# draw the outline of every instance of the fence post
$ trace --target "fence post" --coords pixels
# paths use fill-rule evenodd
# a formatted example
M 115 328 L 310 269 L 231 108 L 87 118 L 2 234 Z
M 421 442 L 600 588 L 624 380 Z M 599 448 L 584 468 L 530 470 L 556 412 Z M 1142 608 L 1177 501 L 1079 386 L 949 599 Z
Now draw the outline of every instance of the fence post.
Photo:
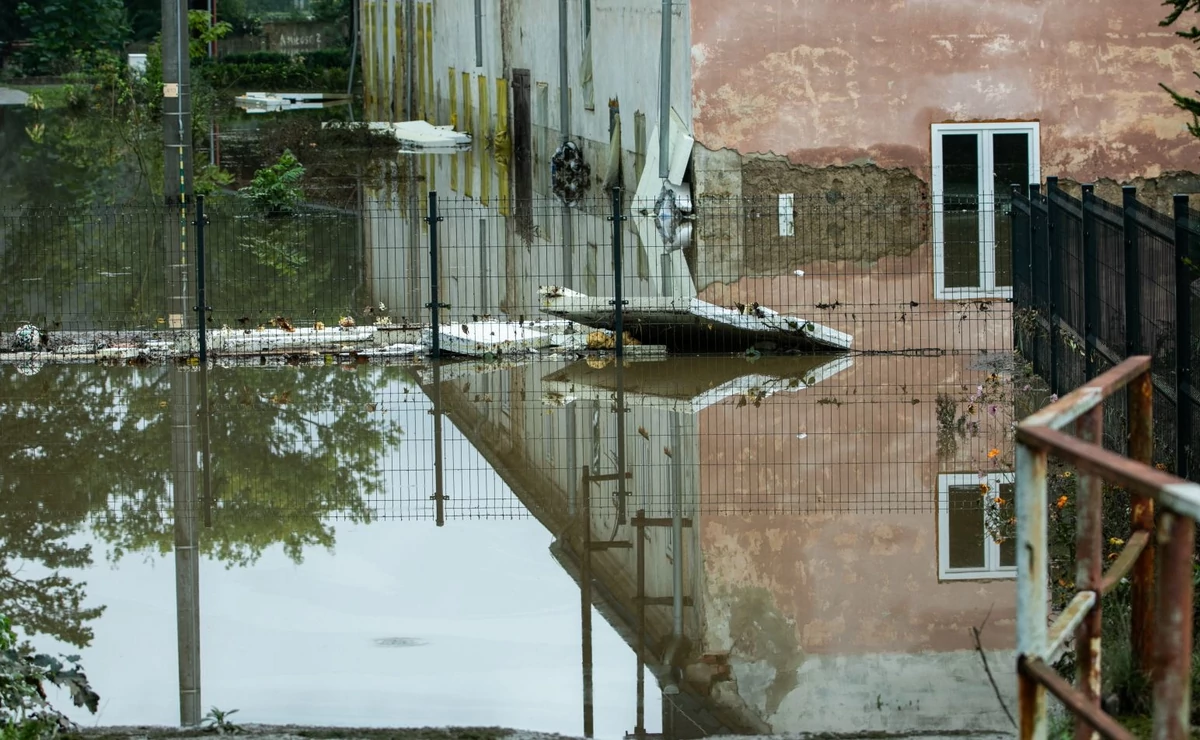
M 1085 331 L 1085 357 L 1086 377 L 1089 381 L 1096 376 L 1097 344 L 1098 327 L 1100 312 L 1098 243 L 1095 229 L 1094 200 L 1094 184 L 1083 184 L 1081 202 L 1083 241 L 1084 294 Z
M 432 391 L 431 398 L 432 404 L 434 445 L 435 491 L 429 498 L 435 501 L 435 520 L 436 526 L 441 527 L 445 525 L 445 501 L 448 497 L 444 491 L 443 434 L 442 376 L 440 363 L 432 363 Z
M 1156 555 L 1154 502 L 1149 497 L 1131 495 L 1131 532 L 1146 531 L 1150 537 L 1133 569 L 1131 630 L 1134 665 L 1147 672 L 1154 664 L 1155 634 L 1155 563 Z M 1150 373 L 1146 372 L 1127 385 L 1128 457 L 1146 465 L 1151 463 L 1153 451 L 1153 387 Z
M 198 195 L 196 199 L 196 269 L 197 291 L 197 304 L 193 309 L 197 314 L 199 360 L 202 364 L 207 362 L 207 322 L 208 312 L 212 309 L 206 304 L 205 261 L 205 228 L 207 224 L 207 218 L 204 211 L 205 199 L 204 195 Z
M 1077 494 L 1076 551 L 1076 587 L 1080 592 L 1092 591 L 1097 599 L 1076 631 L 1077 687 L 1092 707 L 1099 709 L 1101 704 L 1101 663 L 1102 611 L 1103 606 L 1101 584 L 1103 576 L 1103 520 L 1102 478 L 1094 474 L 1080 475 Z M 1080 417 L 1075 424 L 1076 436 L 1083 441 L 1099 446 L 1103 445 L 1103 406 L 1098 406 Z M 1090 727 L 1077 715 L 1075 738 L 1094 737 Z
M 428 198 L 428 214 L 425 220 L 429 227 L 430 271 L 430 302 L 425 305 L 430 309 L 431 319 L 431 345 L 430 356 L 435 359 L 440 358 L 440 309 L 449 307 L 439 301 L 439 278 L 438 257 L 439 253 L 437 224 L 444 219 L 438 215 L 437 191 L 430 191 Z
M 1137 204 L 1136 197 L 1136 188 L 1132 186 L 1124 186 L 1122 190 L 1123 200 L 1123 220 L 1125 295 L 1125 317 L 1126 357 L 1139 354 L 1141 346 L 1141 283 L 1137 228 L 1134 213 Z
M 1012 183 L 1010 187 L 1010 196 L 1012 204 L 1009 210 L 1009 225 L 1012 238 L 1013 272 L 1013 295 L 1012 300 L 1014 305 L 1012 330 L 1014 339 L 1019 348 L 1025 341 L 1020 332 L 1019 313 L 1021 306 L 1019 299 L 1022 294 L 1021 285 L 1026 284 L 1029 250 L 1027 241 L 1023 240 L 1017 229 L 1018 216 L 1015 201 L 1021 190 L 1018 184 Z M 1024 243 L 1024 247 L 1019 246 Z
M 1042 654 L 1047 644 L 1047 606 L 1048 598 L 1047 567 L 1047 454 L 1044 450 L 1031 448 L 1018 440 L 1016 452 L 1017 493 L 1016 497 L 1018 537 L 1017 558 L 1018 585 L 1017 592 L 1017 651 L 1021 661 Z M 1046 712 L 1046 690 L 1041 683 L 1021 670 L 1018 663 L 1019 738 L 1045 738 L 1048 726 Z
M 1154 675 L 1154 737 L 1172 740 L 1183 740 L 1190 737 L 1191 682 L 1190 678 L 1193 643 L 1193 620 L 1192 616 L 1195 522 L 1189 515 L 1162 510 L 1159 517 L 1161 556 L 1156 629 L 1157 651 Z
M 1052 393 L 1061 393 L 1060 378 L 1059 313 L 1061 309 L 1061 249 L 1062 235 L 1055 225 L 1059 209 L 1054 198 L 1058 190 L 1058 177 L 1047 177 L 1046 193 L 1047 197 L 1048 282 L 1050 362 L 1050 384 Z
M 1042 303 L 1046 296 L 1039 291 L 1035 278 L 1039 269 L 1047 270 L 1047 250 L 1045 242 L 1037 228 L 1037 215 L 1041 197 L 1040 184 L 1032 182 L 1029 186 L 1030 216 L 1028 226 L 1030 257 L 1030 274 L 1031 304 L 1038 318 L 1048 318 L 1048 307 Z M 1048 378 L 1048 368 L 1040 366 L 1040 348 L 1038 344 L 1039 331 L 1029 331 L 1030 341 L 1030 352 L 1035 370 L 1041 377 Z
M 1189 197 L 1184 194 L 1175 194 L 1173 200 L 1175 227 L 1175 263 L 1176 333 L 1175 344 L 1176 366 L 1176 427 L 1175 474 L 1181 478 L 1190 478 L 1190 458 L 1194 438 L 1192 406 L 1193 387 L 1192 380 L 1191 355 L 1192 328 L 1191 323 L 1191 267 L 1189 263 L 1190 232 L 1189 225 Z
M 624 349 L 623 334 L 623 307 L 626 303 L 623 298 L 622 241 L 622 222 L 626 219 L 622 214 L 622 199 L 620 187 L 614 187 L 612 191 L 612 214 L 608 220 L 612 222 L 612 241 L 613 247 L 612 258 L 614 277 L 614 300 L 610 302 L 614 305 L 615 352 L 618 358 L 622 358 Z

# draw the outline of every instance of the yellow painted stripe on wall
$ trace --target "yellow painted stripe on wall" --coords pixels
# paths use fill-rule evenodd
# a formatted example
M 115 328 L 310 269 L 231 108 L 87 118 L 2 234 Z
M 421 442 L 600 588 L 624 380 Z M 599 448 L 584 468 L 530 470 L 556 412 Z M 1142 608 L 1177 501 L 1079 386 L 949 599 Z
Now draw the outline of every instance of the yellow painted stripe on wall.
M 390 87 L 387 83 L 395 68 L 395 53 L 392 47 L 392 36 L 388 31 L 392 24 L 388 22 L 391 18 L 391 14 L 394 7 L 393 3 L 383 3 L 381 8 L 382 16 L 382 22 L 380 26 L 382 41 L 382 57 L 383 63 L 379 89 L 381 92 L 380 97 L 382 117 L 377 120 L 392 120 L 390 113 L 392 108 L 390 96 L 381 93 Z
M 417 73 L 414 77 L 414 83 L 417 89 L 417 119 L 425 119 L 425 98 L 423 92 L 425 84 L 425 56 L 420 52 L 424 47 L 424 40 L 426 32 L 424 14 L 419 9 L 416 15 L 417 53 L 415 57 L 417 61 Z
M 457 70 L 451 66 L 448 71 L 449 124 L 452 130 L 458 130 L 459 115 L 458 110 L 457 81 Z M 456 193 L 459 191 L 459 178 L 458 174 L 459 158 L 457 154 L 451 154 L 450 159 L 450 190 Z
M 400 5 L 394 4 L 396 11 L 392 25 L 391 33 L 396 41 L 396 64 L 391 66 L 391 95 L 392 107 L 395 111 L 395 116 L 390 120 L 399 121 L 404 120 L 404 65 L 406 65 L 404 51 L 407 47 L 404 37 L 404 14 Z
M 479 98 L 478 113 L 478 132 L 483 144 L 487 144 L 486 138 L 489 131 L 490 114 L 488 78 L 482 74 L 477 77 Z M 480 187 L 479 200 L 482 205 L 489 205 L 491 185 L 491 156 L 486 152 L 481 150 L 480 159 Z
M 371 15 L 373 3 L 369 0 L 363 0 L 360 4 L 359 9 L 362 26 L 362 32 L 364 41 L 361 53 L 364 78 L 364 106 L 367 112 L 371 111 L 372 95 L 371 74 L 375 55 L 374 40 L 372 36 Z
M 430 123 L 437 124 L 436 103 L 434 96 L 433 51 L 434 40 L 433 9 L 432 3 L 426 3 L 424 7 L 426 34 L 425 40 L 426 60 L 425 66 L 427 78 L 426 94 L 427 98 L 426 117 Z
M 472 99 L 471 76 L 469 72 L 463 71 L 462 76 L 463 110 L 462 121 L 463 130 L 472 136 L 472 144 L 465 154 L 463 181 L 463 194 L 469 198 L 473 196 L 474 174 L 474 152 L 478 144 L 477 129 L 474 124 Z
M 508 127 L 509 94 L 507 79 L 500 77 L 495 80 L 496 106 L 495 131 L 493 139 L 493 145 L 497 167 L 499 211 L 503 215 L 509 215 L 510 211 L 509 165 L 511 153 L 511 143 Z

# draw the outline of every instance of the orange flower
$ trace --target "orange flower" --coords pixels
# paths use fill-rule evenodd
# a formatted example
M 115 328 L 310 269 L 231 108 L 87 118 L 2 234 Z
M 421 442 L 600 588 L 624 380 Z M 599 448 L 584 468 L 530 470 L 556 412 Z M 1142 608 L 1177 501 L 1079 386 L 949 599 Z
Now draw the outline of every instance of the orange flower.
M 1006 502 L 1006 500 L 1002 498 L 998 497 L 995 499 L 995 503 L 999 506 L 1003 506 Z
M 1064 508 L 1068 501 L 1068 497 L 1065 495 L 1061 495 L 1058 499 L 1056 503 L 1057 508 L 1060 509 Z
M 992 448 L 987 455 L 988 459 L 993 459 L 1000 454 L 1000 450 L 996 448 Z
M 986 495 L 990 489 L 989 485 L 986 483 L 981 483 L 979 487 L 981 495 Z

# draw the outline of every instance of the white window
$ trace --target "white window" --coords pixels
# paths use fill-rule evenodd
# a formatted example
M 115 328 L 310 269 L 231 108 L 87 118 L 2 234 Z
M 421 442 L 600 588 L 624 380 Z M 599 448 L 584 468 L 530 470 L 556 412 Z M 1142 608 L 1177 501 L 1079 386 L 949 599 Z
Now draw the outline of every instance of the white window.
M 981 476 L 976 473 L 938 475 L 938 568 L 940 580 L 977 580 L 1016 577 L 1016 548 L 1015 529 L 1008 519 L 1015 517 L 1015 489 L 1012 473 L 994 473 Z M 997 538 L 1000 529 L 1011 536 Z
M 987 123 L 933 124 L 932 129 L 935 298 L 941 300 L 1012 297 L 1012 250 L 1010 218 L 1011 186 L 1040 182 L 1039 124 L 1035 122 Z

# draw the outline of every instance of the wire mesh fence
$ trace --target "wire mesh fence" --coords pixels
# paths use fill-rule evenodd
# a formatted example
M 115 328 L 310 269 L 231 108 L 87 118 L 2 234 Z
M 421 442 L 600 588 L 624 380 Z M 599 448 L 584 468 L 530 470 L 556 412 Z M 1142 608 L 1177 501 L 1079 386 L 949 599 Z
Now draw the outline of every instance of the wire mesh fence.
M 1191 374 L 1200 357 L 1200 338 L 1194 317 L 1200 308 L 1200 228 L 1186 196 L 1175 196 L 1173 215 L 1165 215 L 1137 201 L 1135 188 L 1125 187 L 1120 206 L 1097 197 L 1090 185 L 1082 187 L 1078 198 L 1066 193 L 1055 178 L 1049 178 L 1045 194 L 1034 186 L 1029 194 L 1015 194 L 1013 228 L 1016 256 L 1015 325 L 1018 350 L 1048 382 L 1054 393 L 1065 393 L 1133 354 L 1148 354 L 1154 358 L 1155 461 L 1184 477 L 1197 475 L 1196 415 L 1200 402 Z M 1108 445 L 1124 453 L 1127 421 L 1119 402 L 1106 406 Z
M 634 199 L 625 194 L 580 199 L 569 208 L 551 197 L 518 201 L 423 194 L 409 182 L 391 192 L 375 194 L 354 210 L 303 205 L 287 211 L 264 209 L 236 197 L 208 198 L 204 217 L 161 207 L 95 209 L 85 212 L 24 208 L 0 212 L 0 253 L 6 265 L 0 327 L 9 332 L 28 322 L 48 331 L 197 330 L 202 312 L 207 330 L 254 331 L 260 327 L 333 325 L 348 320 L 362 326 L 432 326 L 470 338 L 470 325 L 482 321 L 516 325 L 570 317 L 595 329 L 613 330 L 619 313 L 632 341 L 692 352 L 762 349 L 972 352 L 1010 348 L 1011 236 L 994 226 L 1009 201 L 794 194 L 773 198 Z M 207 286 L 204 312 L 198 311 L 200 276 Z
M 939 509 L 938 484 L 948 476 L 1004 476 L 1012 458 L 1005 440 L 1013 412 L 998 395 L 975 393 L 1005 368 L 966 364 L 956 357 L 814 355 L 758 358 L 681 356 L 602 361 L 595 357 L 385 367 L 373 365 L 184 368 L 48 365 L 33 375 L 0 368 L 0 418 L 7 431 L 0 442 L 6 508 L 59 513 L 74 520 L 93 519 L 118 537 L 169 538 L 176 517 L 188 513 L 253 541 L 253 528 L 266 528 L 282 543 L 293 527 L 318 536 L 327 521 L 507 519 L 533 516 L 562 527 L 587 503 L 594 515 L 626 519 L 639 509 L 654 517 L 702 514 L 718 516 L 933 512 Z

